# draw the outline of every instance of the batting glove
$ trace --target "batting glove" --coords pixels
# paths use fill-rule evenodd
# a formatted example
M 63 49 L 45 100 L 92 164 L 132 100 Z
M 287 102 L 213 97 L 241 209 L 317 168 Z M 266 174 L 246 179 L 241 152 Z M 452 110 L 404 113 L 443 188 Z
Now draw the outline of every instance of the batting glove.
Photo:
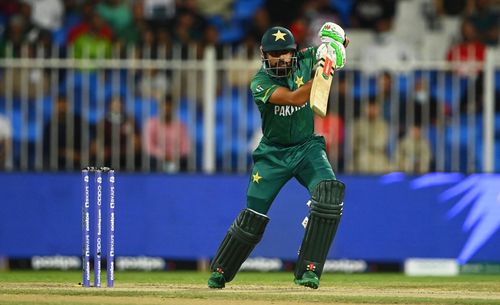
M 346 36 L 345 31 L 339 25 L 332 22 L 326 22 L 321 28 L 318 33 L 319 38 L 323 42 L 338 42 L 344 46 L 346 48 L 349 41 Z
M 346 50 L 343 44 L 336 41 L 331 42 L 326 42 L 322 44 L 317 48 L 316 55 L 316 59 L 318 62 L 325 53 L 330 57 L 335 64 L 335 70 L 341 69 L 345 66 L 347 58 L 346 55 Z

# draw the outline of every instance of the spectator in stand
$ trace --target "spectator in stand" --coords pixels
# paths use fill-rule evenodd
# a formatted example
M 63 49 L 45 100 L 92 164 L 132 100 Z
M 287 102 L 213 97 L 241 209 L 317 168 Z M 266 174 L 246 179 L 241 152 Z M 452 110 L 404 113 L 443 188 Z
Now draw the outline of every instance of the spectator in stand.
M 51 32 L 55 31 L 61 28 L 63 24 L 64 14 L 64 3 L 60 0 L 22 0 L 31 5 L 31 21 L 37 28 Z
M 68 15 L 71 15 L 70 19 L 71 18 L 72 18 L 80 20 L 82 17 L 83 7 L 88 6 L 86 7 L 91 7 L 90 3 L 87 2 L 89 1 L 75 0 L 63 0 L 64 8 L 64 18 L 68 17 Z
M 27 21 L 21 14 L 14 14 L 9 19 L 5 34 L 0 36 L 0 58 L 9 57 L 21 57 L 21 46 L 27 42 L 26 31 L 27 33 L 28 27 Z M 20 76 L 20 69 L 14 68 L 2 70 L 2 74 L 8 75 L 9 73 L 13 74 L 15 88 L 11 89 L 14 95 L 15 96 L 19 96 L 20 89 L 19 87 L 21 83 L 18 79 Z M 5 88 L 6 84 L 3 80 L 0 84 L 0 92 L 3 96 L 7 89 Z
M 255 43 L 254 38 L 250 32 L 244 38 L 241 44 L 239 44 L 233 57 L 230 59 L 233 64 L 229 66 L 242 66 L 253 65 L 257 66 L 261 64 L 261 56 L 260 51 Z M 255 73 L 252 69 L 230 69 L 227 73 L 227 81 L 230 86 L 235 87 L 247 86 L 251 79 Z
M 473 9 L 473 0 L 421 0 L 421 16 L 425 18 L 427 25 L 427 29 L 430 31 L 438 31 L 444 35 L 450 36 L 450 37 L 455 35 L 454 31 L 452 30 L 453 26 L 447 24 L 453 23 L 457 17 L 460 18 L 471 13 Z
M 395 146 L 398 138 L 404 132 L 405 128 L 407 115 L 406 115 L 408 106 L 406 96 L 399 91 L 399 83 L 394 82 L 396 78 L 400 78 L 398 74 L 394 74 L 388 71 L 383 71 L 377 75 L 376 93 L 375 97 L 381 108 L 382 116 L 385 122 L 390 125 L 389 132 L 389 147 L 388 151 L 392 154 L 395 150 Z
M 376 174 L 385 173 L 391 170 L 387 152 L 389 139 L 389 128 L 388 124 L 381 115 L 381 110 L 380 105 L 375 98 L 369 98 L 367 103 L 364 108 L 361 117 L 356 119 L 353 124 L 353 168 L 356 173 L 365 173 Z
M 465 90 L 460 99 L 460 109 L 461 113 L 467 114 L 482 113 L 484 105 L 484 75 L 485 74 L 481 73 L 476 77 L 467 80 L 472 84 L 465 88 Z M 500 100 L 497 95 L 494 99 L 494 108 L 497 113 L 500 113 Z
M 7 163 L 11 160 L 12 144 L 11 146 L 12 140 L 12 127 L 10 122 L 8 118 L 2 114 L 0 114 L 0 170 L 6 169 Z
M 415 115 L 413 123 L 403 138 L 398 141 L 396 156 L 396 159 L 398 163 L 398 168 L 400 171 L 417 174 L 427 173 L 430 169 L 432 156 L 431 149 L 431 145 L 429 141 L 425 136 L 422 130 L 422 107 L 417 103 L 414 112 L 415 110 Z
M 36 53 L 38 53 L 34 56 L 40 57 L 49 58 L 51 55 L 53 44 L 52 34 L 50 31 L 44 30 L 39 32 L 39 34 L 37 39 L 35 43 Z
M 183 1 L 180 5 L 176 16 L 173 34 L 173 40 L 184 45 L 195 44 L 203 40 L 204 35 L 204 30 L 207 24 L 205 18 L 198 13 L 195 6 L 192 1 Z
M 91 146 L 91 153 L 97 165 L 101 157 L 104 165 L 120 169 L 130 169 L 129 164 L 136 168 L 140 167 L 142 158 L 142 151 L 141 146 L 140 131 L 134 119 L 126 113 L 124 102 L 120 96 L 114 96 L 109 104 L 109 108 L 105 116 L 97 125 L 97 132 L 96 137 Z
M 435 124 L 438 118 L 438 112 L 440 106 L 437 99 L 433 97 L 430 91 L 428 82 L 426 82 L 424 78 L 420 77 L 415 79 L 414 88 L 414 92 L 415 102 L 417 107 L 421 107 L 423 113 L 428 113 L 429 117 L 429 124 Z M 446 105 L 440 105 L 444 107 Z
M 164 97 L 171 88 L 171 81 L 166 72 L 162 70 L 158 69 L 144 69 L 140 71 L 138 85 L 139 92 L 142 98 L 147 99 L 151 98 L 160 101 Z
M 46 32 L 42 32 L 43 35 L 38 36 L 39 41 L 30 41 L 29 35 L 32 31 L 28 20 L 22 15 L 13 15 L 9 21 L 9 25 L 5 39 L 0 41 L 0 57 L 12 57 L 16 58 L 23 57 L 31 57 L 35 56 L 35 48 L 33 42 L 40 47 L 44 46 Z M 38 96 L 39 93 L 44 94 L 48 89 L 48 83 L 44 70 L 39 68 L 27 68 L 14 67 L 6 69 L 1 69 L 4 76 L 11 80 L 11 84 L 8 88 L 5 81 L 0 81 L 0 94 L 5 95 L 8 91 L 15 98 L 25 97 L 32 99 Z
M 468 18 L 476 30 L 479 35 L 479 40 L 483 43 L 490 46 L 497 46 L 499 38 L 500 8 L 498 1 L 493 2 L 492 0 L 475 0 L 475 10 Z
M 361 54 L 361 63 L 363 71 L 370 75 L 381 70 L 404 71 L 408 69 L 412 65 L 408 65 L 416 60 L 416 55 L 414 51 L 407 42 L 397 39 L 392 32 L 392 25 L 393 19 L 389 18 L 380 18 L 375 23 L 375 32 L 374 39 Z
M 186 170 L 188 158 L 191 152 L 191 146 L 190 139 L 187 128 L 184 123 L 175 118 L 173 101 L 171 96 L 167 95 L 161 104 L 158 117 L 153 117 L 147 120 L 143 128 L 143 147 L 145 151 L 157 164 L 163 171 L 171 172 L 181 170 Z
M 194 15 L 187 11 L 182 11 L 176 16 L 174 29 L 173 32 L 173 39 L 174 43 L 180 44 L 184 47 L 183 52 L 183 58 L 187 58 L 188 47 L 195 45 L 201 40 L 202 36 L 202 29 L 197 27 L 196 27 Z
M 220 39 L 218 30 L 216 26 L 208 23 L 204 29 L 204 34 L 203 38 L 199 44 L 199 46 L 197 49 L 197 59 L 203 59 L 205 49 L 210 46 L 215 48 L 216 54 L 217 59 L 223 59 L 223 46 L 219 44 Z
M 461 31 L 462 41 L 449 48 L 447 55 L 447 60 L 456 63 L 455 70 L 459 75 L 467 75 L 476 76 L 482 69 L 482 63 L 484 62 L 485 56 L 486 45 L 479 40 L 479 36 L 477 30 L 469 19 L 467 19 L 462 22 Z
M 1 35 L 0 46 L 0 57 L 6 57 L 4 56 L 15 57 L 21 57 L 21 46 L 28 42 L 27 32 L 29 31 L 29 25 L 28 21 L 21 14 L 17 14 L 10 17 L 8 22 L 5 35 Z M 6 49 L 8 45 L 12 46 L 11 50 Z
M 49 122 L 44 126 L 43 135 L 44 167 L 53 170 L 61 170 L 79 168 L 81 167 L 81 157 L 82 139 L 84 128 L 88 127 L 85 131 L 90 139 L 94 133 L 94 128 L 79 115 L 72 112 L 69 108 L 68 102 L 65 96 L 58 96 L 54 105 L 54 112 Z
M 171 58 L 172 54 L 172 40 L 170 32 L 164 28 L 160 28 L 154 31 L 149 27 L 145 26 L 141 34 L 140 41 L 136 55 L 142 58 L 151 58 L 155 59 L 160 58 Z
M 352 26 L 356 28 L 371 29 L 375 28 L 379 20 L 391 20 L 395 17 L 396 9 L 396 0 L 358 0 L 354 1 L 354 5 L 352 11 Z
M 141 1 L 135 1 L 139 3 L 141 2 L 143 3 L 144 15 L 145 19 L 149 22 L 154 23 L 158 25 L 163 24 L 164 26 L 168 25 L 171 20 L 175 17 L 176 11 L 176 0 L 143 0 Z
M 158 48 L 164 48 L 167 52 L 167 57 L 168 57 L 171 51 L 172 41 L 171 35 L 169 31 L 165 29 L 161 28 L 157 30 L 156 35 L 156 44 Z
M 27 42 L 32 43 L 38 38 L 38 35 L 39 31 L 33 23 L 31 22 L 32 18 L 32 8 L 30 4 L 26 2 L 20 2 L 19 13 L 19 14 L 23 19 L 25 23 L 25 28 L 24 35 L 26 39 Z
M 252 21 L 247 24 L 251 26 L 247 30 L 250 36 L 252 36 L 255 45 L 260 45 L 260 41 L 262 36 L 271 25 L 271 23 L 268 11 L 264 8 L 258 8 L 255 13 Z
M 109 57 L 111 54 L 111 45 L 113 34 L 111 29 L 95 11 L 93 7 L 86 3 L 83 8 L 84 12 L 84 21 L 72 28 L 69 33 L 68 38 L 68 45 L 72 45 L 74 48 L 74 58 L 92 58 Z
M 383 117 L 385 121 L 389 122 L 393 119 L 398 115 L 404 113 L 404 111 L 398 110 L 402 106 L 399 102 L 396 106 L 393 102 L 393 78 L 392 74 L 388 71 L 384 71 L 379 73 L 377 77 L 377 93 L 376 95 L 377 101 L 381 107 Z
M 134 17 L 129 3 L 122 0 L 104 0 L 97 4 L 96 8 L 96 12 L 106 24 L 110 26 L 115 38 L 120 41 L 128 42 L 130 40 L 135 43 L 138 37 L 131 37 L 131 35 L 136 35 L 137 26 L 134 22 Z M 142 12 L 136 8 L 135 12 L 136 14 Z M 136 4 L 137 8 L 141 8 L 141 6 Z
M 154 31 L 149 27 L 145 27 L 141 37 L 140 38 L 139 43 L 137 46 L 137 52 L 134 52 L 134 55 L 138 58 L 150 58 L 155 57 L 156 53 L 152 53 L 157 49 Z
M 150 27 L 146 21 L 144 13 L 144 4 L 140 1 L 134 1 L 130 4 L 132 20 L 127 23 L 113 31 L 113 33 L 116 33 L 117 44 L 121 46 L 135 45 L 139 45 L 142 38 L 146 33 Z M 106 18 L 110 18 L 106 13 L 102 13 Z M 113 21 L 113 23 L 117 23 L 117 21 Z M 163 26 L 159 26 L 159 28 L 163 28 Z M 120 7 L 124 6 L 121 3 Z M 118 22 L 119 24 L 122 22 Z
M 73 7 L 73 9 L 80 9 L 81 21 L 79 23 L 69 29 L 67 39 L 67 45 L 72 45 L 79 36 L 89 31 L 91 26 L 91 22 L 94 16 L 96 15 L 95 10 L 91 2 L 86 2 L 80 6 Z M 99 35 L 104 38 L 111 40 L 113 36 L 111 28 L 104 23 L 101 18 L 101 27 L 99 27 Z
M 333 80 L 332 84 L 334 88 L 331 94 L 334 100 L 331 111 L 338 114 L 344 121 L 359 117 L 360 113 L 360 101 L 353 96 L 352 89 L 353 85 L 348 83 L 347 74 L 341 72 L 336 74 L 336 79 Z M 353 77 L 350 81 L 354 81 Z

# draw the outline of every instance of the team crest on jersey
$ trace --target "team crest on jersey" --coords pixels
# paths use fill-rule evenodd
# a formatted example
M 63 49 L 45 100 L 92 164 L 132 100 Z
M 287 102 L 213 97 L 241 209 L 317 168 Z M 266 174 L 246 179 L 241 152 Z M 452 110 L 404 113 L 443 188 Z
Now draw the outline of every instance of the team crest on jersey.
M 306 106 L 306 104 L 305 104 L 301 106 L 280 105 L 275 105 L 274 108 L 274 115 L 283 116 L 290 116 L 294 114 L 295 112 L 300 110 Z
M 299 88 L 303 85 L 304 85 L 304 83 L 303 76 L 296 76 L 296 77 L 295 81 L 294 81 L 298 89 Z
M 259 94 L 261 92 L 264 91 L 264 89 L 261 85 L 257 85 L 256 90 Z

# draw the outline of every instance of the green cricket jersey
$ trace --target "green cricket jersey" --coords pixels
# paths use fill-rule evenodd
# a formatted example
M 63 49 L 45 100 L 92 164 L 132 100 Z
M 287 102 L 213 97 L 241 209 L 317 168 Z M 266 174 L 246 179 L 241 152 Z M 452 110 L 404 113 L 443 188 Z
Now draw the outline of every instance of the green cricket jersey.
M 265 138 L 273 143 L 285 146 L 289 146 L 302 143 L 312 136 L 314 132 L 314 114 L 308 102 L 302 106 L 279 105 L 273 104 L 268 102 L 269 98 L 276 89 L 281 86 L 286 87 L 293 91 L 297 89 L 311 79 L 313 67 L 316 63 L 315 55 L 317 47 L 310 47 L 297 52 L 298 67 L 289 77 L 283 78 L 274 78 L 267 74 L 263 68 L 259 70 L 252 80 L 250 86 L 254 100 L 258 107 L 261 114 L 262 122 L 262 131 Z

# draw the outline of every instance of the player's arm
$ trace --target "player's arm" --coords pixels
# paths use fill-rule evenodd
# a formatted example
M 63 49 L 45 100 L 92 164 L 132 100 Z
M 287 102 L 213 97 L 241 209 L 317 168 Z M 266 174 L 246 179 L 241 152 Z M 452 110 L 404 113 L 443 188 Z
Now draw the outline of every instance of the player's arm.
M 273 104 L 282 105 L 303 106 L 309 99 L 310 93 L 312 85 L 312 81 L 308 81 L 303 85 L 299 88 L 293 91 L 285 87 L 279 86 L 281 87 L 276 88 L 270 97 L 268 101 Z

